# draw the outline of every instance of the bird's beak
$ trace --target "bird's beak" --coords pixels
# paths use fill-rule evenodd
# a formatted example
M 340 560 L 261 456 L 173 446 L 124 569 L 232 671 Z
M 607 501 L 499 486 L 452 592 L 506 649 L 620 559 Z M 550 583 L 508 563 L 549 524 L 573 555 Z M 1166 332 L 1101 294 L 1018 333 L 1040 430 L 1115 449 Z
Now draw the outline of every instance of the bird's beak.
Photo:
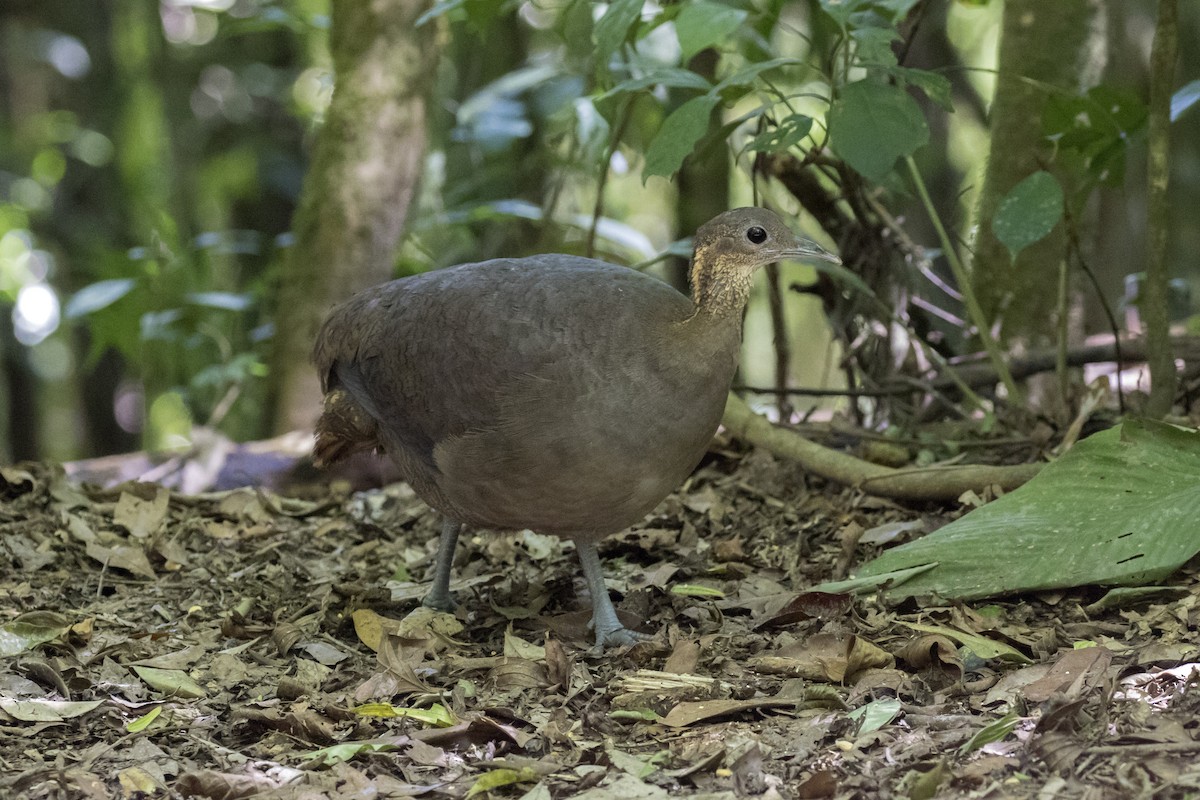
M 814 259 L 827 261 L 837 264 L 842 264 L 840 257 L 828 251 L 813 241 L 802 237 L 796 237 L 793 246 L 784 249 L 780 254 L 781 259 L 809 260 Z

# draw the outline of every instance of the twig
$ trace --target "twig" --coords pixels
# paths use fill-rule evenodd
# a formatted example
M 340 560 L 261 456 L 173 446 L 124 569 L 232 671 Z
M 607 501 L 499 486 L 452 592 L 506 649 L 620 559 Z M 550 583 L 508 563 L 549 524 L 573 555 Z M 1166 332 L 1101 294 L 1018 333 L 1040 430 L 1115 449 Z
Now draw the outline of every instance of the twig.
M 1099 303 L 1106 317 L 1114 342 L 1115 360 L 1118 364 L 1124 363 L 1120 333 L 1120 328 L 1115 315 L 1094 271 L 1083 255 L 1081 244 L 1078 237 L 1078 231 L 1071 213 L 1070 204 L 1064 204 L 1064 215 L 1065 229 L 1068 240 L 1068 257 L 1073 256 L 1076 263 L 1090 281 Z M 1122 383 L 1117 380 L 1116 387 L 1119 413 L 1124 414 L 1126 407 Z
M 774 370 L 776 402 L 781 420 L 790 418 L 792 410 L 787 389 L 791 356 L 790 344 L 787 333 L 782 296 L 782 290 L 778 264 L 773 263 L 767 266 L 769 304 L 773 336 L 773 344 L 775 356 Z
M 625 99 L 619 114 L 619 122 L 613 133 L 600 169 L 600 174 L 597 179 L 596 198 L 593 210 L 592 221 L 588 231 L 585 243 L 585 255 L 589 258 L 594 257 L 595 251 L 595 242 L 599 220 L 603 214 L 604 202 L 604 191 L 609 177 L 611 160 L 622 137 L 631 116 L 631 110 L 633 94 L 628 94 Z
M 942 223 L 913 158 L 907 155 L 905 160 L 920 198 L 936 231 L 959 288 L 962 293 L 969 317 L 1000 379 L 1008 393 L 1009 402 L 1019 406 L 1022 404 L 1022 395 L 1005 363 L 1003 354 L 991 331 L 977 297 L 970 284 L 970 277 L 958 257 L 957 252 Z
M 1042 464 L 1026 464 L 1011 466 L 966 465 L 912 469 L 895 469 L 875 464 L 812 442 L 790 429 L 773 425 L 766 418 L 754 413 L 738 396 L 730 394 L 722 423 L 731 435 L 782 457 L 792 459 L 811 474 L 861 489 L 868 494 L 908 500 L 953 501 L 967 491 L 979 491 L 994 485 L 1006 491 L 1020 486 L 1040 471 Z

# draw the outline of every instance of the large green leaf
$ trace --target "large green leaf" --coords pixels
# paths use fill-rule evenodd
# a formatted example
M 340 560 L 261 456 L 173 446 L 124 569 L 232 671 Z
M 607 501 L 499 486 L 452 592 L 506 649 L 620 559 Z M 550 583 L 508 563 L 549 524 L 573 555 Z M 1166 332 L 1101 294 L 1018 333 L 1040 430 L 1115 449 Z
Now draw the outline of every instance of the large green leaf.
M 701 50 L 723 41 L 738 28 L 747 16 L 747 11 L 717 3 L 701 0 L 685 4 L 675 21 L 675 28 L 680 44 L 684 63 Z
M 928 141 L 930 131 L 917 103 L 903 89 L 867 79 L 846 85 L 831 107 L 829 118 L 830 140 L 834 152 L 870 181 L 878 183 L 886 177 L 900 157 L 909 155 Z
M 858 573 L 864 577 L 932 563 L 936 566 L 887 591 L 891 598 L 936 594 L 945 597 L 971 599 L 1012 593 L 1090 585 L 1142 585 L 1168 576 L 1200 551 L 1200 433 L 1153 421 L 1133 420 L 1084 440 L 1024 486 L 921 539 L 896 548 L 867 563 Z
M 1043 133 L 1062 151 L 1071 151 L 1082 157 L 1086 171 L 1095 179 L 1111 186 L 1119 186 L 1123 178 L 1127 152 L 1139 133 L 1145 129 L 1149 111 L 1139 96 L 1131 91 L 1101 84 L 1078 96 L 1053 94 L 1048 97 L 1042 116 Z
M 789 116 L 780 121 L 777 125 L 769 128 L 758 135 L 746 145 L 747 149 L 766 152 L 783 152 L 798 144 L 810 133 L 813 123 L 812 117 L 797 113 Z
M 640 17 L 643 4 L 641 0 L 613 0 L 593 28 L 593 33 L 597 54 L 603 60 L 616 51 L 625 40 L 630 29 Z
M 1011 258 L 1015 259 L 1020 251 L 1042 239 L 1057 225 L 1063 214 L 1063 191 L 1057 179 L 1048 172 L 1038 171 L 1019 182 L 1000 202 L 992 221 L 993 232 L 997 238 L 1009 251 Z
M 625 80 L 608 90 L 596 96 L 595 101 L 599 102 L 616 95 L 639 91 L 654 86 L 673 88 L 699 89 L 706 92 L 712 88 L 710 83 L 702 76 L 688 70 L 660 66 L 652 68 L 639 76 Z
M 691 154 L 697 142 L 708 129 L 711 112 L 719 99 L 715 94 L 706 94 L 687 101 L 667 117 L 647 149 L 643 179 L 655 175 L 670 176 L 679 169 L 685 157 Z

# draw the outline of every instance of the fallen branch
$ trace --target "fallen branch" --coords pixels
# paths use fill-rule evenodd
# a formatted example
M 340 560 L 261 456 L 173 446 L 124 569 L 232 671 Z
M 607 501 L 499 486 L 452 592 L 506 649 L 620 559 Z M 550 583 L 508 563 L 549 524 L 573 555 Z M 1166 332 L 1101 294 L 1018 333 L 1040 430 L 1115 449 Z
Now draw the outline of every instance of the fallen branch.
M 953 501 L 968 491 L 981 491 L 993 485 L 1007 492 L 1022 485 L 1039 472 L 1043 464 L 1027 464 L 1008 466 L 974 465 L 896 469 L 872 463 L 809 441 L 794 431 L 774 424 L 752 411 L 746 403 L 731 393 L 728 399 L 722 423 L 731 435 L 779 456 L 793 460 L 811 474 L 860 489 L 868 494 L 906 500 Z
M 1118 348 L 1112 336 L 1096 337 L 1099 341 L 1069 350 L 1067 356 L 1067 367 L 1078 367 L 1093 363 L 1117 362 Z M 1052 371 L 1055 367 L 1056 352 L 1051 347 L 1032 351 L 1025 355 L 1010 359 L 1010 369 L 1014 377 L 1019 380 L 1041 372 Z M 973 387 L 978 387 L 995 384 L 999 379 L 989 363 L 960 363 L 953 365 L 960 379 Z M 1120 346 L 1121 366 L 1146 362 L 1148 354 L 1145 337 L 1121 338 Z M 1175 357 L 1190 363 L 1200 359 L 1200 338 L 1193 335 L 1174 335 L 1171 340 Z M 949 377 L 939 377 L 931 384 L 937 388 L 952 392 L 954 384 Z

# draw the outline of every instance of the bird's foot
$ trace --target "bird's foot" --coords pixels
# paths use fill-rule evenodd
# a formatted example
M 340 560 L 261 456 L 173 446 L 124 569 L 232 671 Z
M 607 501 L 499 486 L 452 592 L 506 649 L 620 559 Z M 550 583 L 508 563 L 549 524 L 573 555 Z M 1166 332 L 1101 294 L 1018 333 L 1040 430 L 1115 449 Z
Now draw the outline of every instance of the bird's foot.
M 457 607 L 457 603 L 448 592 L 440 592 L 432 591 L 422 599 L 421 604 L 423 606 L 447 613 L 453 613 Z
M 617 627 L 599 628 L 595 629 L 596 636 L 595 649 L 600 650 L 614 647 L 629 646 L 642 642 L 652 641 L 654 637 L 651 635 L 631 630 L 623 626 L 618 625 Z M 588 627 L 595 627 L 593 624 Z

